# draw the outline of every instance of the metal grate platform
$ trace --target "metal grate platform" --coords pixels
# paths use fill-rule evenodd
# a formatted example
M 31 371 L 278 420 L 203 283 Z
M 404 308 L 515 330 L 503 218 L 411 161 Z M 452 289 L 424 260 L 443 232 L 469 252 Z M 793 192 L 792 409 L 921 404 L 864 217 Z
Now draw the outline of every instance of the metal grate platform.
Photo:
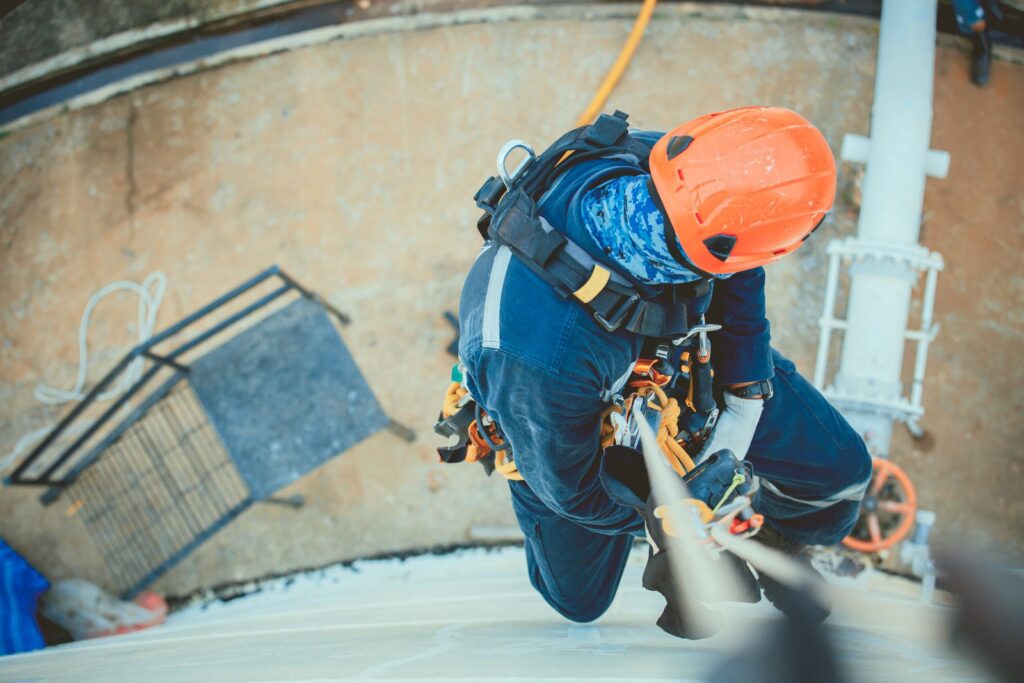
M 67 490 L 68 516 L 77 516 L 84 524 L 109 568 L 112 588 L 131 597 L 252 504 L 251 494 L 188 383 L 180 380 L 172 391 L 125 431 L 92 466 L 85 470 Z
M 110 587 L 130 599 L 257 500 L 300 506 L 302 501 L 272 499 L 273 493 L 383 428 L 411 443 L 415 433 L 385 415 L 334 325 L 350 323 L 348 317 L 274 265 L 131 350 L 76 404 L 10 475 L 7 484 L 50 487 L 40 498 L 47 506 L 59 499 L 70 500 L 66 513 L 83 521 L 110 570 Z M 97 404 L 100 395 L 128 371 L 144 368 L 128 389 L 109 403 Z

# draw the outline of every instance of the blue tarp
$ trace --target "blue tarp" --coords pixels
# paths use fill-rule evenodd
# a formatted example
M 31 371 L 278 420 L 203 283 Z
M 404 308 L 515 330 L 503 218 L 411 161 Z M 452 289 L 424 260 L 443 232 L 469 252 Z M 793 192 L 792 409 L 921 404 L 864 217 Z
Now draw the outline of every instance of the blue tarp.
M 36 609 L 39 596 L 49 588 L 49 582 L 24 559 L 2 540 L 0 540 L 0 655 L 19 653 L 44 648 L 45 644 L 36 620 Z

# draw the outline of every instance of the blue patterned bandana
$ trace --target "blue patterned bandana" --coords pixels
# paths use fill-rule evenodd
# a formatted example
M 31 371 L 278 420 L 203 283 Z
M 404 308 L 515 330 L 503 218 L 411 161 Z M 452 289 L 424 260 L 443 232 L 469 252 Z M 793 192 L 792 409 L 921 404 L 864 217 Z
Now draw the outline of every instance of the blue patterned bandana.
M 665 237 L 663 216 L 656 206 L 646 186 L 648 175 L 618 177 L 587 192 L 580 202 L 584 225 L 595 243 L 612 259 L 640 281 L 649 284 L 676 284 L 700 280 L 700 276 L 678 263 L 669 250 Z

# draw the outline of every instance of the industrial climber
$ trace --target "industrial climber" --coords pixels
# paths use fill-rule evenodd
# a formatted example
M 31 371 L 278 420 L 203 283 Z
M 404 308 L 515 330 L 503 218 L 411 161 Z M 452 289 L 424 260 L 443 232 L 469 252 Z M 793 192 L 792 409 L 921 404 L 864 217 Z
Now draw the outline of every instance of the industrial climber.
M 621 406 L 634 387 L 657 385 L 649 399 L 667 425 L 666 451 L 679 453 L 672 465 L 710 509 L 742 492 L 763 523 L 756 539 L 809 563 L 806 546 L 836 543 L 852 530 L 871 471 L 871 460 L 860 437 L 784 355 L 772 347 L 765 309 L 765 267 L 796 250 L 824 220 L 836 190 L 835 160 L 823 135 L 800 114 L 778 107 L 745 107 L 698 117 L 665 134 L 628 129 L 625 114 L 603 115 L 594 124 L 570 131 L 539 156 L 519 141 L 505 146 L 528 149 L 528 157 L 511 173 L 503 163 L 475 197 L 485 212 L 478 226 L 486 242 L 466 278 L 460 304 L 459 372 L 439 433 L 463 432 L 462 448 L 441 453 L 444 460 L 476 459 L 488 451 L 509 482 L 513 507 L 525 538 L 530 583 L 557 612 L 578 623 L 594 620 L 610 607 L 636 536 L 666 537 L 649 502 L 649 487 L 633 421 L 648 418 L 641 406 Z M 791 597 L 768 575 L 754 577 L 738 558 L 726 555 L 720 559 L 742 569 L 746 594 L 726 598 L 758 601 L 762 593 L 784 612 Z M 690 638 L 707 636 L 682 619 L 678 595 L 663 589 L 668 605 L 658 624 L 673 635 Z M 609 414 L 617 413 L 617 426 L 608 427 Z M 645 585 L 661 583 L 645 573 Z M 679 409 L 664 411 L 666 399 Z

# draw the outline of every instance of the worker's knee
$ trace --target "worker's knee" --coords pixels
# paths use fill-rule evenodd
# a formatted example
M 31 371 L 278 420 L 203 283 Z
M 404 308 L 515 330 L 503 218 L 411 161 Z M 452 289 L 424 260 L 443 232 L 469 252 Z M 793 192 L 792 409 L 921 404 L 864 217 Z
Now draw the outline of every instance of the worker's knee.
M 577 623 L 588 623 L 596 620 L 606 612 L 610 605 L 610 600 L 608 603 L 600 605 L 596 607 L 584 606 L 580 606 L 568 609 L 561 608 L 553 604 L 552 605 L 561 615 L 570 620 Z
M 569 576 L 556 576 L 554 568 L 548 563 L 548 558 L 531 553 L 528 545 L 527 555 L 530 583 L 552 608 L 569 620 L 580 623 L 592 622 L 606 612 L 614 598 L 617 580 L 612 583 L 588 581 L 582 575 L 578 581 Z
M 566 596 L 554 592 L 544 585 L 542 577 L 535 573 L 531 572 L 531 583 L 549 605 L 565 618 L 578 623 L 586 623 L 594 621 L 607 611 L 615 594 L 600 596 L 581 594 L 574 596 Z
M 861 500 L 866 490 L 872 473 L 872 458 L 859 434 L 854 446 L 845 450 L 840 459 L 843 465 L 839 469 L 837 480 L 833 485 L 839 490 L 848 490 L 852 489 L 857 492 L 856 496 L 851 495 L 851 499 Z
M 525 549 L 529 579 L 535 589 L 554 610 L 571 621 L 583 623 L 595 620 L 606 612 L 613 600 L 633 542 L 632 536 L 606 536 L 592 533 L 561 520 L 548 519 L 546 524 L 527 525 Z

